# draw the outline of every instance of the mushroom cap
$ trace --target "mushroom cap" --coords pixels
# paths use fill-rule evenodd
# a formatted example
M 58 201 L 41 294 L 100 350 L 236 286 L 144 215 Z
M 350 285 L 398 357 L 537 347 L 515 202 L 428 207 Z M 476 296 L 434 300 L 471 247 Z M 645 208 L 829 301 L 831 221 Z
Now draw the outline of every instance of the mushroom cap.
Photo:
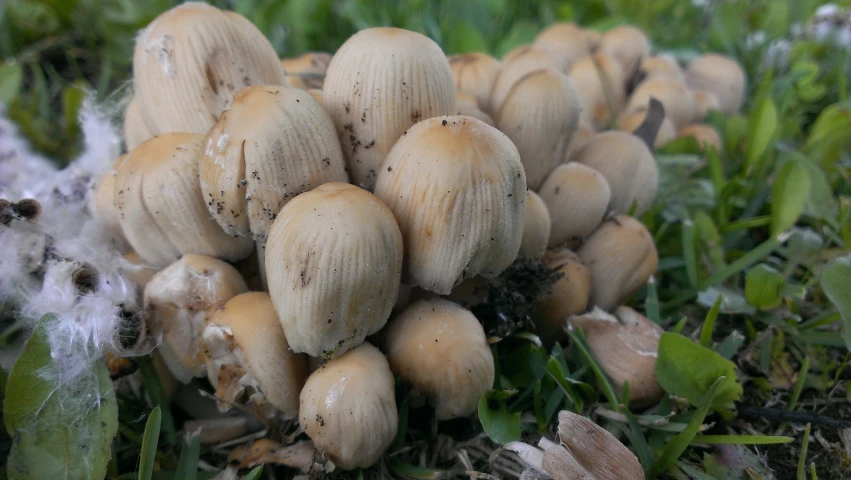
M 702 90 L 692 90 L 692 95 L 694 110 L 694 115 L 692 120 L 696 122 L 700 122 L 707 118 L 710 111 L 720 111 L 721 108 L 718 100 L 714 94 L 710 92 Z
M 503 58 L 502 68 L 493 87 L 492 94 L 488 103 L 489 109 L 488 113 L 496 116 L 502 105 L 515 83 L 530 73 L 542 69 L 551 68 L 557 71 L 564 72 L 560 58 L 549 50 L 531 46 L 520 46 L 507 53 Z
M 502 68 L 500 61 L 484 53 L 473 52 L 449 57 L 449 62 L 453 75 L 457 92 L 465 92 L 473 95 L 476 100 L 477 107 L 485 111 L 490 111 L 490 100 L 493 88 Z
M 205 133 L 228 106 L 234 94 L 243 87 L 255 84 L 285 85 L 284 73 L 273 47 L 262 33 L 249 21 L 237 13 L 224 11 L 202 2 L 187 2 L 162 13 L 141 32 L 137 38 L 133 60 L 134 87 L 142 117 L 150 132 L 155 135 L 172 132 Z
M 517 148 L 526 174 L 527 185 L 533 189 L 537 189 L 548 173 L 563 160 L 578 127 L 580 112 L 580 101 L 577 91 L 567 76 L 553 69 L 534 70 L 515 83 L 506 96 L 495 118 L 497 127 L 510 138 Z
M 611 190 L 606 178 L 595 169 L 581 163 L 571 162 L 557 167 L 551 172 L 538 192 L 550 215 L 551 227 L 548 245 L 551 248 L 567 244 L 574 247 L 595 230 L 602 221 L 611 199 Z
M 145 287 L 144 296 L 145 307 L 150 313 L 151 326 L 162 333 L 163 340 L 159 348 L 164 360 L 176 378 L 187 384 L 193 376 L 204 376 L 206 356 L 201 345 L 201 336 L 207 317 L 234 296 L 247 291 L 247 286 L 237 270 L 225 262 L 208 256 L 188 254 L 155 274 Z
M 114 236 L 123 238 L 123 234 L 121 226 L 121 212 L 114 204 L 115 192 L 114 186 L 115 186 L 117 175 L 116 169 L 126 160 L 127 154 L 120 156 L 111 167 L 104 172 L 96 184 L 94 193 L 90 198 L 90 209 L 92 216 L 98 220 L 105 230 Z
M 694 90 L 701 90 L 709 92 L 715 96 L 718 102 L 719 110 L 723 113 L 729 115 L 736 113 L 740 110 L 745 98 L 747 83 L 747 76 L 739 63 L 730 57 L 713 53 L 709 53 L 697 57 L 688 64 L 686 71 L 686 81 L 689 87 Z
M 583 119 L 580 115 L 580 120 L 578 124 L 577 130 L 568 149 L 566 151 L 563 163 L 568 163 L 574 160 L 575 155 L 597 132 L 587 119 Z
M 617 128 L 622 131 L 629 132 L 635 131 L 644 121 L 648 111 L 647 107 L 638 107 L 631 110 L 625 111 L 618 117 L 617 124 Z M 677 138 L 677 131 L 673 124 L 667 116 L 662 121 L 654 142 L 654 147 L 658 148 L 665 145 L 673 140 Z
M 609 208 L 622 213 L 629 212 L 633 202 L 637 203 L 636 215 L 640 215 L 650 207 L 655 197 L 658 184 L 658 169 L 653 155 L 641 139 L 630 133 L 618 131 L 606 131 L 596 135 L 575 155 L 575 161 L 593 168 L 601 173 L 607 180 L 611 193 Z
M 135 149 L 139 145 L 154 136 L 147 126 L 142 116 L 137 97 L 134 95 L 126 106 L 123 123 L 123 130 L 125 143 L 128 151 Z
M 495 123 L 491 116 L 479 109 L 474 97 L 466 92 L 460 91 L 457 94 L 456 114 L 459 116 L 467 116 L 479 119 L 480 120 L 490 126 L 494 127 Z
M 322 90 L 320 89 L 312 89 L 308 90 L 308 92 L 312 97 L 324 107 L 324 95 Z
M 404 239 L 407 283 L 446 295 L 464 279 L 480 274 L 489 278 L 497 276 L 513 262 L 517 255 L 522 240 L 526 199 L 526 180 L 517 150 L 508 137 L 473 117 L 453 116 L 425 120 L 412 127 L 393 148 L 382 167 L 376 186 L 376 195 L 384 201 L 396 217 Z
M 718 152 L 722 152 L 723 146 L 722 141 L 717 131 L 711 125 L 705 124 L 690 124 L 679 129 L 678 134 L 678 138 L 689 137 L 693 137 L 698 143 L 702 149 L 706 149 L 711 146 Z
M 582 110 L 581 119 L 596 128 L 603 128 L 609 123 L 614 113 L 619 112 L 624 102 L 626 77 L 623 68 L 613 57 L 599 53 L 580 58 L 567 73 L 578 93 Z
M 207 360 L 207 375 L 213 385 L 229 380 L 220 373 L 223 365 L 228 365 L 228 356 L 236 355 L 242 368 L 255 380 L 264 399 L 286 415 L 297 416 L 299 404 L 299 394 L 307 376 L 307 361 L 305 356 L 291 351 L 269 295 L 264 292 L 248 292 L 233 297 L 225 304 L 215 311 L 207 321 L 203 337 Z M 243 377 L 230 380 L 243 386 L 250 381 Z
M 455 110 L 455 87 L 448 61 L 438 45 L 432 40 L 421 34 L 397 28 L 377 27 L 359 31 L 347 40 L 335 54 L 328 68 L 323 89 L 325 106 L 334 121 L 354 184 L 369 190 L 373 189 L 378 171 L 394 144 L 408 128 L 421 120 L 442 115 L 451 115 Z
M 651 234 L 641 222 L 627 215 L 619 215 L 603 223 L 583 244 L 577 251 L 582 262 L 590 272 L 592 284 L 590 300 L 590 304 L 607 311 L 623 303 L 645 284 L 658 267 L 658 253 Z
M 551 222 L 549 213 L 547 207 L 541 198 L 534 192 L 530 190 L 526 192 L 526 211 L 525 215 L 523 236 L 518 256 L 533 258 L 539 258 L 543 256 L 546 250 L 551 230 Z
M 129 153 L 118 168 L 114 192 L 114 202 L 119 211 L 122 230 L 129 243 L 145 262 L 154 267 L 163 267 L 190 253 L 206 255 L 233 261 L 246 257 L 253 248 L 253 242 L 247 238 L 235 238 L 225 233 L 208 212 L 198 180 L 198 173 L 203 136 L 198 134 L 174 133 L 153 137 Z
M 590 273 L 575 253 L 566 247 L 547 251 L 544 257 L 545 265 L 551 269 L 555 269 L 564 275 L 552 285 L 551 291 L 541 296 L 535 303 L 532 317 L 535 324 L 537 334 L 544 344 L 550 346 L 564 337 L 564 329 L 567 317 L 584 312 L 588 303 L 591 289 L 591 278 Z
M 343 154 L 330 116 L 310 94 L 302 90 L 280 86 L 259 85 L 246 88 L 237 93 L 230 108 L 224 112 L 205 138 L 204 154 L 200 160 L 200 185 L 209 212 L 227 233 L 240 236 L 250 236 L 262 243 L 266 238 L 272 223 L 283 206 L 297 195 L 328 182 L 344 182 L 348 180 Z
M 694 107 L 691 93 L 683 82 L 670 78 L 657 76 L 645 80 L 632 92 L 626 107 L 627 111 L 637 110 L 642 107 L 647 108 L 651 97 L 658 99 L 663 105 L 666 118 L 670 120 L 676 128 L 689 123 L 694 115 Z
M 612 315 L 598 309 L 584 315 L 570 317 L 568 321 L 572 326 L 582 328 L 590 351 L 603 370 L 612 380 L 618 390 L 622 389 L 625 382 L 629 382 L 629 399 L 634 406 L 645 407 L 658 401 L 664 393 L 656 378 L 655 370 L 660 338 L 663 330 L 650 320 L 629 307 L 618 306 Z
M 672 57 L 663 55 L 655 55 L 642 59 L 640 69 L 645 78 L 663 77 L 673 79 L 681 82 L 685 81 L 683 71 L 676 59 Z
M 495 373 L 493 357 L 482 326 L 473 314 L 456 303 L 443 299 L 436 298 L 415 302 L 397 316 L 389 325 L 387 335 L 387 348 L 390 367 L 393 372 L 412 384 L 414 388 L 426 395 L 435 407 L 437 420 L 444 420 L 468 415 L 474 412 L 482 395 L 492 388 Z
M 623 25 L 614 28 L 603 34 L 598 50 L 599 52 L 612 56 L 619 62 L 624 72 L 628 75 L 640 64 L 642 58 L 651 54 L 651 45 L 649 40 L 643 31 L 633 26 L 627 25 Z
M 369 335 L 381 329 L 387 321 L 398 294 L 403 258 L 402 236 L 392 212 L 378 197 L 354 185 L 332 182 L 297 196 L 283 208 L 272 226 L 266 246 L 266 268 L 269 291 L 290 346 L 294 352 L 305 352 L 310 355 L 334 357 L 359 344 Z
M 299 411 L 300 424 L 317 449 L 323 452 L 339 467 L 344 469 L 365 468 L 375 464 L 391 444 L 397 432 L 398 420 L 395 397 L 395 380 L 386 359 L 378 349 L 368 343 L 364 343 L 321 366 L 309 376 L 301 392 Z
M 547 49 L 559 57 L 561 61 L 561 68 L 563 72 L 567 72 L 574 63 L 581 58 L 591 53 L 592 47 L 589 41 L 593 41 L 593 37 L 589 37 L 585 30 L 572 23 L 564 22 L 553 24 L 541 31 L 535 38 L 533 45 L 536 47 Z
M 288 86 L 302 90 L 319 89 L 321 90 L 324 82 L 324 76 L 332 57 L 331 53 L 323 52 L 307 52 L 295 58 L 284 58 L 280 62 L 285 71 L 286 81 Z

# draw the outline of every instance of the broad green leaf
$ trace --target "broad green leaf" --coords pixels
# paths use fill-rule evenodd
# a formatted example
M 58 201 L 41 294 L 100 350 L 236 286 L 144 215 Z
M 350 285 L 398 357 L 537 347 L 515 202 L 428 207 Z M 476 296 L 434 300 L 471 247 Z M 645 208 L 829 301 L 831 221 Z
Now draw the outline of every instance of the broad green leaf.
M 411 478 L 428 480 L 442 478 L 445 476 L 445 472 L 443 471 L 416 466 L 406 462 L 399 456 L 390 456 L 387 460 L 388 467 L 395 473 L 403 478 Z
M 717 393 L 711 404 L 711 409 L 728 418 L 733 417 L 734 402 L 740 400 L 742 395 L 742 387 L 737 378 L 734 364 L 720 356 L 717 352 L 699 345 L 682 335 L 665 331 L 660 340 L 656 369 L 657 379 L 666 392 L 688 400 L 691 404 L 697 406 L 708 392 L 716 379 L 722 376 L 727 378 L 719 385 Z
M 771 98 L 767 96 L 756 107 L 752 115 L 748 137 L 748 141 L 745 154 L 746 175 L 752 173 L 756 168 L 758 163 L 768 149 L 774 137 L 778 125 L 777 110 Z
M 745 284 L 745 296 L 750 304 L 760 309 L 766 310 L 775 308 L 782 303 L 782 298 L 781 294 L 784 283 L 783 277 L 778 271 L 766 264 L 758 264 L 746 273 Z
M 848 287 L 851 283 L 851 255 L 834 259 L 822 268 L 820 284 L 825 294 L 836 307 L 839 312 L 842 319 L 842 336 L 848 349 L 851 350 L 851 288 Z
M 11 104 L 18 94 L 22 84 L 23 74 L 23 70 L 19 63 L 12 61 L 7 61 L 0 64 L 0 102 L 7 107 Z
M 502 444 L 520 440 L 521 434 L 520 412 L 510 413 L 500 400 L 504 400 L 504 392 L 497 390 L 490 390 L 481 397 L 478 406 L 478 415 L 483 428 L 493 442 Z
M 777 173 L 771 191 L 772 208 L 771 219 L 771 229 L 772 235 L 777 235 L 793 227 L 803 212 L 810 193 L 810 179 L 807 169 L 797 159 L 792 159 L 782 164 Z
M 41 319 L 9 374 L 4 405 L 4 419 L 7 430 L 15 440 L 8 458 L 7 470 L 10 480 L 38 480 L 59 478 L 78 479 L 100 479 L 104 477 L 110 456 L 110 444 L 118 429 L 118 414 L 116 398 L 106 365 L 100 361 L 93 362 L 89 370 L 82 373 L 69 384 L 58 383 L 57 366 L 51 356 L 46 334 L 53 317 L 48 315 Z
M 243 476 L 243 480 L 256 480 L 260 479 L 260 475 L 262 474 L 263 469 L 263 465 L 259 465 L 253 469 L 244 477 Z
M 830 105 L 821 112 L 813 125 L 806 142 L 805 151 L 814 157 L 820 159 L 819 163 L 826 168 L 833 166 L 839 159 L 843 151 L 847 151 L 851 145 L 851 138 L 848 134 L 851 129 L 851 105 L 846 103 Z

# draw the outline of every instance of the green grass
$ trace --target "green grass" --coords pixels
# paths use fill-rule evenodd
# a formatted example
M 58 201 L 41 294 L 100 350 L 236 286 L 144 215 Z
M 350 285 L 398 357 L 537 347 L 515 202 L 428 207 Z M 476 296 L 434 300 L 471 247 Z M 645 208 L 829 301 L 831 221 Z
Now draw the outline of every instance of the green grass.
M 723 462 L 732 451 L 755 474 L 765 471 L 757 450 L 779 474 L 817 472 L 823 478 L 839 478 L 851 462 L 846 454 L 805 440 L 819 431 L 831 442 L 839 442 L 835 430 L 815 426 L 823 418 L 851 418 L 848 344 L 851 334 L 847 256 L 851 242 L 851 106 L 848 99 L 849 50 L 789 34 L 794 23 L 807 20 L 820 2 L 805 0 L 742 0 L 717 3 L 708 11 L 681 0 L 592 0 L 587 2 L 498 0 L 314 1 L 231 0 L 212 3 L 242 13 L 258 25 L 283 57 L 311 50 L 333 51 L 353 32 L 372 25 L 393 25 L 426 33 L 449 53 L 482 50 L 498 55 L 531 39 L 544 25 L 565 19 L 604 30 L 625 21 L 643 27 L 658 49 L 670 49 L 685 57 L 709 50 L 736 56 L 748 71 L 749 87 L 744 113 L 727 118 L 715 114 L 709 121 L 723 134 L 724 149 L 703 155 L 692 146 L 682 144 L 656 152 L 662 175 L 658 200 L 641 218 L 656 239 L 661 265 L 652 285 L 631 302 L 667 330 L 680 332 L 713 352 L 711 358 L 732 360 L 744 405 L 811 414 L 813 425 L 788 424 L 767 418 L 724 417 L 712 409 L 711 399 L 720 391 L 715 379 L 691 379 L 705 399 L 688 402 L 668 399 L 647 411 L 629 411 L 587 350 L 578 332 L 571 332 L 569 354 L 511 337 L 496 344 L 499 361 L 498 409 L 483 403 L 489 424 L 533 442 L 551 427 L 558 409 L 576 410 L 625 433 L 620 438 L 637 453 L 653 478 L 737 478 Z M 0 3 L 0 100 L 37 149 L 64 164 L 79 150 L 79 130 L 75 118 L 85 90 L 94 90 L 102 101 L 129 81 L 134 32 L 176 2 L 169 0 L 14 0 Z M 164 439 L 156 456 L 147 450 L 140 466 L 138 450 L 156 444 L 138 420 L 149 406 L 120 399 L 122 425 L 114 449 L 114 477 L 148 469 L 155 457 L 162 471 L 186 470 L 187 461 L 196 464 L 199 454 L 184 455 L 173 447 L 179 419 L 161 404 Z M 457 458 L 423 467 L 418 455 L 437 456 L 433 427 L 411 414 L 406 404 L 395 447 L 412 449 L 384 459 L 384 470 L 429 479 Z M 487 469 L 487 464 L 466 441 L 482 430 L 478 423 L 438 425 L 437 433 L 456 436 L 455 451 L 472 459 L 476 468 Z M 788 63 L 772 67 L 763 62 L 770 41 L 790 40 Z M 765 32 L 765 44 L 748 49 L 746 39 L 755 31 Z M 221 466 L 223 454 L 202 449 L 200 459 Z M 676 361 L 686 361 L 699 350 L 686 348 Z M 375 478 L 380 468 L 361 472 L 365 478 Z M 727 444 L 724 457 L 716 444 Z

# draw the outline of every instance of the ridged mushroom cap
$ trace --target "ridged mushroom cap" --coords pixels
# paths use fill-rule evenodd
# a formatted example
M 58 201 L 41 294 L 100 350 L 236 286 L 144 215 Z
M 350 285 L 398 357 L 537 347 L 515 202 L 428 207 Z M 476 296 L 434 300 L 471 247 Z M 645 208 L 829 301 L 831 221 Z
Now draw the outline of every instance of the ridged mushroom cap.
M 137 97 L 134 95 L 126 106 L 125 111 L 123 125 L 123 133 L 126 146 L 128 151 L 135 149 L 139 145 L 154 136 L 147 126 L 143 118 Z
M 575 161 L 593 168 L 602 174 L 606 179 L 611 191 L 610 209 L 623 213 L 629 212 L 633 202 L 637 203 L 636 215 L 640 215 L 649 208 L 655 198 L 658 185 L 658 168 L 653 155 L 641 139 L 630 133 L 619 131 L 606 131 L 594 136 L 574 157 Z
M 318 356 L 334 357 L 357 345 L 384 326 L 395 303 L 399 288 L 403 257 L 402 235 L 391 211 L 378 197 L 354 185 L 334 182 L 326 184 L 296 197 L 284 207 L 273 224 L 266 246 L 265 261 L 269 291 L 292 351 Z
M 500 109 L 515 83 L 530 73 L 537 70 L 551 68 L 557 71 L 564 72 L 561 61 L 557 55 L 546 49 L 530 46 L 522 46 L 514 49 L 506 54 L 503 58 L 502 68 L 493 88 L 490 100 L 488 104 L 490 109 L 487 113 L 495 116 Z
M 442 299 L 436 298 L 416 302 L 408 307 L 393 320 L 388 328 L 387 339 L 388 361 L 393 372 L 412 384 L 414 388 L 426 395 L 435 407 L 437 419 L 444 420 L 469 415 L 475 411 L 482 395 L 492 388 L 495 373 L 493 357 L 482 326 L 473 314 L 456 303 Z
M 297 88 L 303 90 L 318 89 L 322 89 L 326 72 L 332 57 L 331 53 L 323 52 L 308 52 L 294 58 L 286 58 L 281 60 L 281 64 L 285 71 L 287 85 L 293 88 Z
M 551 220 L 547 207 L 541 198 L 534 192 L 530 190 L 526 192 L 526 207 L 523 236 L 520 249 L 518 256 L 530 258 L 539 258 L 543 256 L 547 248 L 551 230 Z
M 204 153 L 200 161 L 200 185 L 209 212 L 227 233 L 240 236 L 250 236 L 261 243 L 265 241 L 272 223 L 283 206 L 297 195 L 328 182 L 344 182 L 348 180 L 343 154 L 332 122 L 326 111 L 309 93 L 295 88 L 262 85 L 249 87 L 237 93 L 230 108 L 225 112 L 207 134 L 204 141 Z
M 536 332 L 544 344 L 549 346 L 563 339 L 566 320 L 569 316 L 584 312 L 588 303 L 591 289 L 591 275 L 574 252 L 566 248 L 548 250 L 544 257 L 545 265 L 551 269 L 555 269 L 563 275 L 553 284 L 550 292 L 546 293 L 536 300 L 532 317 L 535 324 Z
M 663 55 L 656 55 L 642 59 L 640 67 L 640 72 L 645 78 L 661 77 L 670 78 L 682 82 L 684 78 L 683 70 L 675 59 L 671 57 Z
M 673 125 L 678 128 L 690 122 L 694 115 L 694 107 L 691 93 L 683 82 L 667 77 L 660 77 L 656 76 L 645 80 L 632 92 L 626 106 L 627 111 L 637 110 L 648 105 L 650 98 L 654 97 L 663 104 L 666 118 L 670 120 Z
M 186 2 L 161 14 L 137 36 L 133 61 L 134 87 L 142 117 L 150 132 L 155 135 L 171 132 L 205 133 L 229 105 L 233 95 L 244 87 L 257 84 L 285 85 L 284 73 L 273 47 L 262 33 L 249 21 L 237 13 L 224 11 L 202 2 Z
M 298 412 L 300 391 L 307 377 L 307 361 L 305 356 L 291 351 L 269 295 L 264 292 L 247 292 L 234 297 L 210 315 L 203 332 L 203 344 L 206 356 L 207 374 L 210 381 L 216 388 L 217 396 L 232 403 L 249 403 L 262 416 L 270 417 L 277 410 L 288 416 L 296 416 Z M 225 412 L 231 404 L 224 404 Z
M 325 106 L 334 121 L 354 184 L 371 191 L 382 163 L 395 143 L 409 127 L 422 120 L 455 113 L 455 87 L 448 61 L 438 45 L 422 34 L 395 28 L 377 27 L 359 31 L 348 39 L 335 54 L 328 68 L 323 89 Z
M 574 161 L 557 167 L 551 172 L 538 192 L 550 213 L 551 227 L 548 245 L 551 249 L 566 244 L 574 248 L 580 244 L 582 240 L 592 233 L 602 221 L 611 199 L 611 191 L 608 183 L 603 174 L 588 166 Z
M 484 53 L 473 52 L 449 57 L 449 62 L 453 75 L 456 88 L 459 92 L 466 92 L 474 96 L 478 107 L 485 112 L 490 111 L 490 100 L 493 88 L 502 68 L 500 61 Z
M 627 215 L 619 215 L 602 224 L 583 244 L 576 252 L 590 273 L 592 282 L 590 304 L 608 311 L 625 302 L 633 294 L 641 288 L 656 271 L 658 266 L 658 253 L 651 234 L 641 222 Z
M 614 28 L 603 34 L 598 50 L 598 52 L 613 56 L 620 64 L 626 75 L 630 75 L 640 63 L 642 58 L 650 55 L 651 51 L 651 45 L 649 40 L 643 31 L 633 26 L 627 25 L 623 25 Z
M 223 231 L 216 221 L 210 217 L 198 179 L 198 172 L 204 136 L 197 134 L 175 133 L 154 137 L 130 152 L 118 168 L 114 192 L 114 202 L 120 213 L 120 221 L 125 237 L 136 252 L 151 266 L 163 267 L 190 253 L 206 255 L 233 261 L 249 256 L 254 244 L 249 238 L 235 238 Z
M 535 38 L 533 45 L 536 47 L 547 49 L 559 57 L 561 61 L 561 68 L 563 72 L 567 72 L 572 65 L 581 58 L 591 53 L 593 45 L 592 44 L 593 38 L 589 38 L 585 30 L 572 23 L 563 22 L 553 24 L 541 31 Z
M 614 114 L 620 111 L 623 105 L 625 97 L 625 71 L 613 57 L 600 53 L 580 58 L 567 73 L 578 93 L 582 110 L 581 119 L 596 128 L 600 129 L 606 127 Z
M 161 332 L 163 340 L 159 350 L 172 373 L 185 384 L 193 377 L 205 376 L 206 358 L 201 343 L 201 338 L 206 320 L 216 310 L 233 297 L 247 291 L 247 286 L 237 270 L 225 262 L 208 256 L 189 254 L 155 274 L 147 284 L 144 293 L 145 309 L 150 312 L 150 320 L 152 327 Z
M 117 169 L 125 160 L 127 156 L 126 154 L 119 157 L 112 166 L 105 171 L 95 185 L 95 189 L 89 200 L 89 207 L 93 217 L 97 219 L 106 231 L 112 235 L 118 237 L 123 238 L 123 233 L 121 227 L 121 212 L 114 204 L 115 192 L 114 186 L 117 178 Z
M 548 173 L 563 160 L 578 127 L 580 112 L 580 98 L 568 76 L 552 69 L 545 69 L 531 72 L 515 83 L 506 96 L 495 118 L 497 127 L 510 138 L 519 151 L 529 188 L 537 189 Z
M 405 242 L 406 282 L 445 295 L 464 279 L 480 274 L 489 278 L 497 276 L 513 262 L 517 255 L 522 239 L 526 198 L 525 174 L 516 148 L 506 135 L 472 117 L 442 117 L 423 121 L 411 128 L 393 148 L 382 167 L 375 192 L 388 206 L 398 221 Z
M 709 53 L 697 57 L 688 64 L 686 71 L 686 82 L 691 89 L 710 92 L 717 99 L 720 112 L 729 115 L 739 112 L 744 101 L 747 84 L 747 76 L 739 63 L 732 58 L 719 54 Z
M 343 469 L 366 468 L 376 463 L 391 444 L 397 432 L 398 420 L 395 397 L 395 379 L 383 354 L 369 343 L 364 343 L 339 357 L 329 361 L 320 367 L 309 376 L 300 394 L 299 422 L 305 432 L 313 441 L 316 448 L 324 453 L 337 466 Z

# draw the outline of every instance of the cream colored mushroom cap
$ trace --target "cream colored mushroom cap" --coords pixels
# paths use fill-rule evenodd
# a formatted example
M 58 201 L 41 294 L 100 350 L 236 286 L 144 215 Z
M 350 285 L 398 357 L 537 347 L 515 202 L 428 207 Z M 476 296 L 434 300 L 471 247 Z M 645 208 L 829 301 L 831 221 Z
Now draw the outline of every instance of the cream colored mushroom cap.
M 123 238 L 123 234 L 120 221 L 121 213 L 114 203 L 115 191 L 114 187 L 116 182 L 117 174 L 116 169 L 126 160 L 126 154 L 119 157 L 111 167 L 105 171 L 97 182 L 93 193 L 90 198 L 89 206 L 92 214 L 103 226 L 105 230 L 113 235 Z
M 626 74 L 620 64 L 613 57 L 600 53 L 580 58 L 567 73 L 578 93 L 582 110 L 582 119 L 598 129 L 607 126 L 613 114 L 620 111 L 624 103 Z
M 690 122 L 694 115 L 694 105 L 691 93 L 683 82 L 667 77 L 660 77 L 656 76 L 643 81 L 632 93 L 627 103 L 626 110 L 631 111 L 643 108 L 647 108 L 650 98 L 654 97 L 663 104 L 666 118 L 670 120 L 674 126 L 678 128 Z
M 262 33 L 250 22 L 239 14 L 221 10 L 201 2 L 186 2 L 161 14 L 143 30 L 137 38 L 133 61 L 134 85 L 142 117 L 149 130 L 155 135 L 171 132 L 205 133 L 228 106 L 234 93 L 246 86 L 257 84 L 285 84 L 284 73 L 274 49 Z
M 128 150 L 132 150 L 142 143 L 154 136 L 150 131 L 143 119 L 137 97 L 134 95 L 126 107 L 124 116 L 123 129 L 125 143 Z
M 598 50 L 601 53 L 613 56 L 621 65 L 626 75 L 629 75 L 637 66 L 643 57 L 650 55 L 651 49 L 651 45 L 649 40 L 643 31 L 633 26 L 627 25 L 623 25 L 614 28 L 603 34 Z
M 747 83 L 747 77 L 740 64 L 731 58 L 720 54 L 709 53 L 700 56 L 693 60 L 686 68 L 686 81 L 690 88 L 710 92 L 716 97 L 721 112 L 729 115 L 736 113 L 740 110 L 745 98 Z
M 369 343 L 364 343 L 321 366 L 309 376 L 301 392 L 299 414 L 300 424 L 319 450 L 323 452 L 339 467 L 344 469 L 365 468 L 375 464 L 391 444 L 396 434 L 398 423 L 398 417 L 395 399 L 395 379 L 383 354 Z
M 477 106 L 485 112 L 490 111 L 490 99 L 493 88 L 502 68 L 500 61 L 484 53 L 473 52 L 449 57 L 449 62 L 454 78 L 456 89 L 460 92 L 466 92 L 474 96 Z
M 412 384 L 414 388 L 425 394 L 435 407 L 437 419 L 442 420 L 469 415 L 475 411 L 479 400 L 492 386 L 495 374 L 493 357 L 482 326 L 473 314 L 456 303 L 443 299 L 436 298 L 429 300 L 421 300 L 409 306 L 390 323 L 387 334 L 388 359 L 393 372 Z
M 565 72 L 578 60 L 591 52 L 592 46 L 589 42 L 590 39 L 585 30 L 572 23 L 563 22 L 553 24 L 543 30 L 535 37 L 534 46 L 546 49 L 554 53 L 561 59 L 563 72 Z
M 641 62 L 640 70 L 645 76 L 645 78 L 662 77 L 670 78 L 682 82 L 684 78 L 683 70 L 674 58 L 663 55 L 657 55 L 645 58 Z
M 259 85 L 243 89 L 235 95 L 231 107 L 224 112 L 207 134 L 204 141 L 204 154 L 200 160 L 200 186 L 209 211 L 223 229 L 232 235 L 249 236 L 263 243 L 273 222 L 283 206 L 297 195 L 328 182 L 348 182 L 343 154 L 330 116 L 312 96 L 303 90 L 281 86 Z
M 618 117 L 617 124 L 617 128 L 622 131 L 629 132 L 633 132 L 644 122 L 647 112 L 647 107 L 638 107 L 631 110 L 625 111 Z M 654 141 L 654 147 L 658 148 L 665 145 L 673 140 L 677 138 L 677 130 L 668 117 L 664 117 Z
M 564 275 L 554 283 L 550 292 L 543 295 L 536 300 L 532 317 L 535 324 L 535 330 L 543 343 L 548 346 L 563 339 L 566 320 L 569 316 L 584 312 L 588 303 L 591 289 L 591 278 L 590 273 L 575 253 L 567 248 L 562 248 L 548 251 L 543 258 L 547 268 L 556 269 Z
M 247 292 L 234 297 L 214 312 L 207 322 L 207 329 L 214 326 L 228 330 L 234 347 L 239 350 L 249 372 L 258 382 L 261 390 L 267 401 L 286 414 L 295 416 L 298 412 L 300 391 L 307 377 L 307 361 L 305 356 L 291 351 L 269 295 L 264 292 Z M 208 374 L 215 385 L 213 374 L 208 368 Z
M 397 219 L 405 242 L 406 282 L 444 295 L 464 279 L 480 274 L 489 278 L 497 276 L 513 262 L 517 255 L 522 239 L 526 199 L 526 180 L 517 150 L 508 137 L 475 118 L 455 116 L 425 120 L 412 127 L 393 148 L 382 167 L 376 187 L 376 195 L 386 203 Z
M 551 68 L 564 73 L 563 64 L 558 56 L 547 49 L 530 46 L 521 46 L 507 53 L 503 58 L 502 68 L 493 88 L 489 103 L 490 115 L 496 115 L 515 83 L 528 74 L 536 70 Z
M 611 190 L 606 178 L 595 169 L 578 162 L 571 162 L 560 165 L 553 170 L 542 185 L 538 193 L 550 213 L 551 227 L 548 246 L 552 248 L 567 244 L 574 247 L 594 231 L 603 219 L 611 199 Z
M 273 224 L 266 247 L 266 268 L 269 291 L 290 346 L 296 352 L 334 357 L 359 344 L 369 335 L 381 329 L 387 321 L 398 294 L 403 258 L 402 236 L 392 212 L 378 197 L 354 185 L 332 182 L 297 196 L 284 207 Z
M 448 61 L 436 42 L 421 34 L 397 28 L 377 27 L 359 31 L 347 40 L 334 55 L 328 68 L 323 89 L 325 106 L 334 121 L 348 164 L 353 183 L 371 191 L 382 163 L 394 144 L 408 128 L 420 120 L 455 113 L 455 86 Z
M 531 258 L 539 258 L 543 256 L 546 250 L 551 230 L 551 220 L 547 207 L 541 198 L 534 192 L 530 190 L 526 192 L 527 200 L 523 237 L 519 253 L 519 256 Z

